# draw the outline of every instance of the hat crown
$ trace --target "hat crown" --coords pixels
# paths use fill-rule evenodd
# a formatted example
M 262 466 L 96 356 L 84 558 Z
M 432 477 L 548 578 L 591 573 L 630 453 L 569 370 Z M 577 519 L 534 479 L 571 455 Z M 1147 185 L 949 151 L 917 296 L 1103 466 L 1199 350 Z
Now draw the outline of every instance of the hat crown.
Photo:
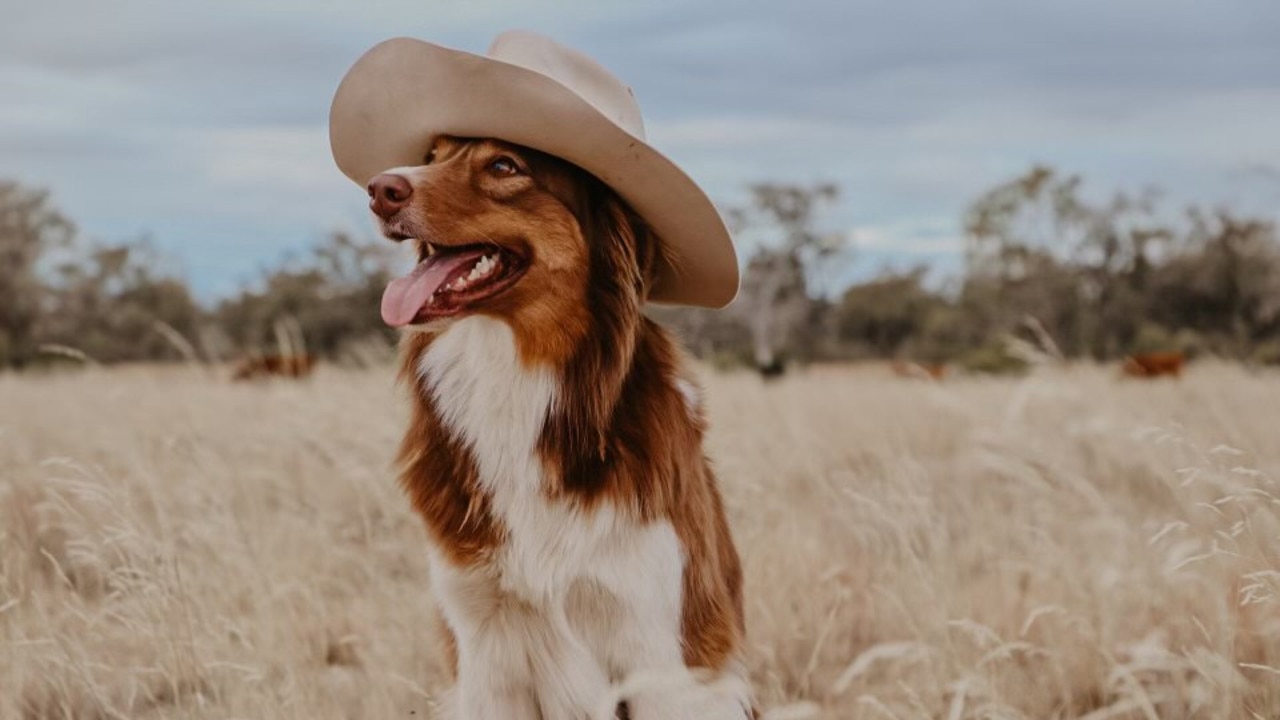
M 507 31 L 496 37 L 488 51 L 489 57 L 545 75 L 568 88 L 621 128 L 641 140 L 645 139 L 644 127 L 638 103 L 631 88 L 594 60 L 545 36 L 526 31 Z

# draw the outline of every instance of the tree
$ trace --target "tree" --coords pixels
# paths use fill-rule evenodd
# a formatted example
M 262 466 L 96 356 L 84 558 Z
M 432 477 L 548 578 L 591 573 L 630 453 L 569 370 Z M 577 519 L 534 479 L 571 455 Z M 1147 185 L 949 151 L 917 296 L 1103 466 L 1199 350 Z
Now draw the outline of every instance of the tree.
M 752 203 L 748 207 L 731 211 L 730 220 L 737 234 L 742 235 L 749 231 L 762 231 L 767 235 L 747 264 L 737 308 L 751 332 L 754 359 L 761 368 L 776 363 L 784 349 L 796 342 L 806 325 L 822 324 L 823 318 L 814 316 L 810 289 L 815 280 L 822 280 L 823 264 L 835 257 L 844 244 L 844 235 L 819 233 L 814 228 L 816 212 L 821 205 L 834 201 L 838 193 L 835 184 L 821 184 L 810 187 L 773 184 L 759 184 L 751 187 Z
M 1149 316 L 1166 328 L 1188 328 L 1208 338 L 1218 351 L 1244 357 L 1259 341 L 1280 336 L 1280 237 L 1273 222 L 1237 217 L 1225 211 L 1209 214 L 1193 210 L 1190 214 L 1190 228 L 1174 253 L 1161 264 L 1151 269 L 1148 285 Z
M 205 315 L 192 296 L 185 280 L 162 273 L 159 254 L 145 239 L 110 245 L 98 244 L 84 249 L 85 260 L 60 266 L 56 279 L 48 289 L 49 311 L 42 320 L 39 335 L 42 341 L 73 347 L 102 362 L 119 362 L 164 359 L 189 359 L 192 350 L 184 344 L 197 335 Z
M 74 228 L 70 221 L 50 205 L 47 192 L 29 189 L 10 181 L 0 181 L 0 366 L 27 364 L 37 352 L 36 332 L 47 296 L 47 289 L 40 276 L 41 264 L 52 252 L 69 245 L 74 235 Z
M 982 195 L 970 208 L 965 219 L 967 276 L 963 296 L 985 319 L 990 334 L 1012 331 L 1031 314 L 1069 353 L 1106 357 L 1122 353 L 1131 344 L 1146 313 L 1145 292 L 1153 261 L 1167 249 L 1174 232 L 1154 219 L 1154 200 L 1150 193 L 1135 198 L 1119 193 L 1103 204 L 1089 203 L 1081 197 L 1079 177 L 1060 175 L 1050 168 L 1040 166 Z
M 837 326 L 840 339 L 866 354 L 878 357 L 888 357 L 909 353 L 912 359 L 933 362 L 944 360 L 954 351 L 945 320 L 951 319 L 948 301 L 924 287 L 925 267 L 918 267 L 903 273 L 890 273 L 850 287 L 845 291 L 839 304 Z
M 391 277 L 392 246 L 388 243 L 363 243 L 343 233 L 334 233 L 307 257 L 267 272 L 259 288 L 246 290 L 237 297 L 221 302 L 214 315 L 235 345 L 251 353 L 275 348 L 277 342 L 276 326 L 283 321 L 296 322 L 310 352 L 331 357 L 340 354 L 348 343 L 361 342 L 373 336 L 389 340 L 395 335 L 381 323 L 377 313 L 382 294 Z

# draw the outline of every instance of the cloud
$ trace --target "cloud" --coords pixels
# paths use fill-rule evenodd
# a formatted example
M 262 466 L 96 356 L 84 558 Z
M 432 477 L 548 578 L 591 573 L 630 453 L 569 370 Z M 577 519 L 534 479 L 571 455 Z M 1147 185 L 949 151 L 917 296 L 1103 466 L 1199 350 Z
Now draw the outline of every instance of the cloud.
M 327 154 L 328 136 L 325 126 L 233 128 L 212 131 L 199 142 L 209 157 L 205 169 L 207 180 L 213 187 L 231 190 L 246 187 L 253 187 L 265 191 L 273 187 L 286 194 L 262 192 L 284 201 L 298 201 L 300 205 L 306 198 L 349 190 L 351 185 L 347 178 L 336 173 L 334 163 Z
M 1273 0 L 1163 0 L 1048 2 L 981 0 L 967 3 L 722 0 L 694 4 L 663 0 L 608 3 L 499 0 L 447 3 L 395 0 L 373 6 L 325 0 L 227 0 L 213 5 L 144 0 L 109 7 L 89 0 L 49 0 L 22 6 L 0 28 L 0 167 L 27 182 L 47 186 L 89 234 L 108 237 L 151 229 L 161 247 L 183 259 L 204 295 L 229 289 L 253 269 L 339 225 L 367 230 L 363 195 L 331 166 L 325 128 L 331 94 L 343 72 L 364 49 L 387 36 L 407 34 L 481 52 L 498 29 L 521 26 L 548 33 L 597 58 L 636 88 L 654 144 L 677 161 L 723 205 L 742 203 L 747 182 L 838 182 L 843 198 L 822 220 L 831 227 L 853 227 L 865 262 L 927 259 L 953 263 L 960 214 L 977 193 L 1041 161 L 1084 175 L 1093 193 L 1158 184 L 1174 199 L 1229 203 L 1274 215 L 1275 186 L 1245 167 L 1280 167 L 1280 138 L 1271 127 L 1280 115 L 1280 46 L 1274 40 L 1280 8 Z
M 963 251 L 964 239 L 959 233 L 959 222 L 954 219 L 935 219 L 927 222 L 914 221 L 876 226 L 855 227 L 848 232 L 849 243 L 856 251 L 887 252 L 909 256 L 916 260 L 942 255 L 957 255 Z

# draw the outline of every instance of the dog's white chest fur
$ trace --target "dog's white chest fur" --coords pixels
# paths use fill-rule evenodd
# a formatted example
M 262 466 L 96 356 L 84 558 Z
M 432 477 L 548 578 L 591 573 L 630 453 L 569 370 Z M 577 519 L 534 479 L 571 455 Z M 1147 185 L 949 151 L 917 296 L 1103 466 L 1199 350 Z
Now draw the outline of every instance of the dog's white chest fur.
M 456 701 L 459 718 L 523 720 L 596 717 L 609 702 L 609 684 L 641 671 L 666 673 L 684 670 L 680 643 L 682 548 L 671 525 L 665 521 L 642 525 L 619 514 L 605 501 L 589 512 L 547 497 L 544 488 L 546 471 L 536 447 L 548 412 L 557 403 L 557 381 L 550 369 L 530 370 L 522 365 L 511 329 L 501 321 L 475 316 L 459 321 L 435 340 L 418 363 L 443 422 L 471 450 L 495 516 L 505 530 L 504 541 L 491 562 L 475 567 L 454 567 L 438 552 L 432 552 L 433 588 L 459 643 L 459 684 Z M 679 717 L 656 701 L 632 706 L 632 717 Z

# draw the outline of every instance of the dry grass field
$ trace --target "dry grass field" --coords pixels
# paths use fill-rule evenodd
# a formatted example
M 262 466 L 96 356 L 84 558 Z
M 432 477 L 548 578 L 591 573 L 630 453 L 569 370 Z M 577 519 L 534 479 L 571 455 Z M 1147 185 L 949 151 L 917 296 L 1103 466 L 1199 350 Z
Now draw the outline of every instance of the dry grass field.
M 1122 381 L 1111 368 L 1044 369 L 1025 379 L 950 379 L 940 384 L 893 378 L 887 369 L 815 370 L 767 386 L 746 374 L 705 377 L 714 427 L 708 448 L 719 470 L 746 570 L 750 660 L 758 695 L 776 718 L 1280 718 L 1280 376 L 1201 364 L 1180 381 Z M 435 655 L 422 528 L 397 489 L 390 464 L 406 408 L 389 370 L 321 370 L 309 381 L 240 385 L 191 369 L 136 368 L 35 376 L 0 375 L 0 718 L 7 720 L 146 718 L 423 718 L 443 674 Z

